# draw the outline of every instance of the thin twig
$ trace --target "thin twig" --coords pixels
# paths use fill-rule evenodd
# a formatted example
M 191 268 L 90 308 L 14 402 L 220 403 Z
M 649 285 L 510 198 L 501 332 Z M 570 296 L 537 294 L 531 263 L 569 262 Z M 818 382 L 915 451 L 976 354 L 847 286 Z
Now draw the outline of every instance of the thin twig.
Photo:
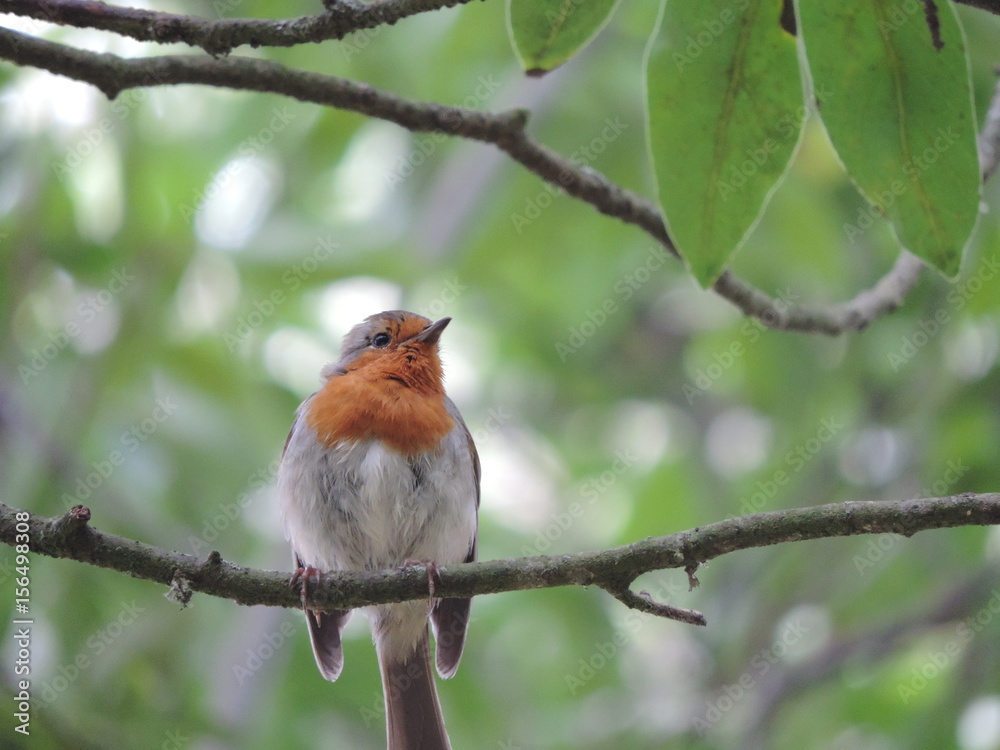
M 687 609 L 655 601 L 645 590 L 635 594 L 627 585 L 612 585 L 608 584 L 601 587 L 628 607 L 649 614 L 697 626 L 706 626 L 707 622 L 703 614 L 695 610 Z

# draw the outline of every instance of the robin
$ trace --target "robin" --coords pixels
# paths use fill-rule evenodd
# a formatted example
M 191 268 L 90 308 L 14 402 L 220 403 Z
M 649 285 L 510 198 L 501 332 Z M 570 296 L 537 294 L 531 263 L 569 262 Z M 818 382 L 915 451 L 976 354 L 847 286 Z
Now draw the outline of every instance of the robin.
M 368 317 L 345 336 L 339 361 L 323 369 L 324 386 L 300 405 L 284 449 L 277 482 L 286 535 L 291 545 L 296 572 L 293 581 L 301 579 L 307 624 L 318 669 L 327 680 L 336 681 L 343 668 L 341 633 L 351 611 L 318 612 L 306 608 L 306 582 L 319 571 L 353 570 L 377 571 L 420 562 L 428 567 L 432 595 L 435 566 L 476 560 L 481 467 L 472 438 L 454 403 L 445 394 L 438 342 L 451 318 L 432 321 L 408 311 L 387 311 Z M 430 665 L 428 617 L 435 630 L 437 671 L 443 679 L 454 676 L 463 650 L 471 599 L 443 599 L 416 601 L 366 607 L 381 670 L 386 709 L 388 750 L 451 750 Z

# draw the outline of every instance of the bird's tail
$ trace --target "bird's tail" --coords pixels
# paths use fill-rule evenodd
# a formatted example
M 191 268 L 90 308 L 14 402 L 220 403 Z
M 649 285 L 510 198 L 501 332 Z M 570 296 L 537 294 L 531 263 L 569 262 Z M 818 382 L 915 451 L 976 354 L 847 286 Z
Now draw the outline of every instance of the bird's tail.
M 439 702 L 430 660 L 428 636 L 426 630 L 413 651 L 407 658 L 400 659 L 384 654 L 380 648 L 378 653 L 386 708 L 388 745 L 386 750 L 451 750 Z

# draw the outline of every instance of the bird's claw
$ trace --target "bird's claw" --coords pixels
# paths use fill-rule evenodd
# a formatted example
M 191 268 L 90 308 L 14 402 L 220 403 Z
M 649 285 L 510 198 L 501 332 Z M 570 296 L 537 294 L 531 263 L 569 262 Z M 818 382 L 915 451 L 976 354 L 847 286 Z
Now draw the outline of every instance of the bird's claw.
M 437 582 L 441 581 L 440 569 L 437 563 L 432 560 L 421 560 L 405 559 L 401 568 L 404 570 L 409 567 L 422 566 L 425 568 L 427 574 L 429 595 L 428 598 L 428 610 L 432 609 L 436 598 Z
M 310 565 L 306 565 L 295 570 L 292 575 L 289 584 L 291 588 L 299 587 L 300 591 L 300 596 L 303 610 L 308 609 L 307 603 L 308 595 L 309 580 L 313 579 L 317 584 L 321 578 L 322 572 L 316 568 Z

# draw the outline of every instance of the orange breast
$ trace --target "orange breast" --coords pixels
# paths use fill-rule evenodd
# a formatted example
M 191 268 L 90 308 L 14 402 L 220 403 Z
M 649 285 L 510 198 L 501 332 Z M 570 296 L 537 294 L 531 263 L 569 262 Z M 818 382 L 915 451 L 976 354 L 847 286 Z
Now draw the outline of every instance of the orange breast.
M 331 447 L 341 440 L 359 441 L 374 438 L 380 439 L 390 447 L 406 455 L 414 455 L 434 449 L 440 441 L 454 426 L 454 421 L 445 409 L 444 393 L 439 384 L 431 388 L 408 385 L 388 377 L 384 368 L 369 367 L 330 378 L 310 404 L 307 421 L 325 447 Z

